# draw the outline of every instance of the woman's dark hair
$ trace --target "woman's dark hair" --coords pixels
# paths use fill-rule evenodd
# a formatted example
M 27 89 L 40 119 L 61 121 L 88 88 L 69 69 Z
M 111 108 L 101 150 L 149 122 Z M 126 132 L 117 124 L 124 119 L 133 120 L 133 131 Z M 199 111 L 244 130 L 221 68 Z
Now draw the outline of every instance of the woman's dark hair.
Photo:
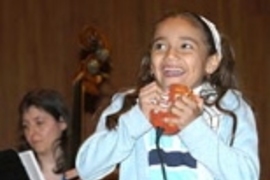
M 234 59 L 234 55 L 230 46 L 226 39 L 222 35 L 221 40 L 222 54 L 222 58 L 218 69 L 212 74 L 204 77 L 204 81 L 210 83 L 216 90 L 215 94 L 211 93 L 204 92 L 205 96 L 202 96 L 206 105 L 209 106 L 214 105 L 221 111 L 231 116 L 233 120 L 232 137 L 231 145 L 233 144 L 234 136 L 236 130 L 237 122 L 237 118 L 235 114 L 231 110 L 225 109 L 221 106 L 221 100 L 228 90 L 229 89 L 237 89 L 237 85 L 236 80 L 234 74 L 234 67 L 235 63 Z M 113 129 L 117 125 L 119 116 L 123 113 L 129 110 L 132 106 L 136 104 L 136 100 L 138 97 L 139 89 L 153 81 L 155 81 L 150 69 L 151 64 L 150 53 L 150 49 L 142 59 L 142 60 L 138 75 L 138 79 L 136 88 L 133 93 L 129 94 L 125 97 L 123 107 L 118 112 L 107 117 L 107 121 L 106 124 L 108 129 Z M 208 49 L 208 56 L 214 55 L 217 51 L 214 43 L 214 39 L 211 31 L 207 24 L 196 14 L 189 12 L 171 12 L 165 16 L 156 23 L 156 27 L 160 23 L 169 18 L 181 17 L 187 20 L 195 26 L 199 28 L 205 36 L 205 43 Z M 217 97 L 214 101 L 210 101 L 210 96 L 212 97 L 213 95 Z
M 57 122 L 64 121 L 68 124 L 70 120 L 70 116 L 69 111 L 65 103 L 63 98 L 60 93 L 54 90 L 48 89 L 36 89 L 29 92 L 25 94 L 20 103 L 18 108 L 19 114 L 19 123 L 20 141 L 19 148 L 18 146 L 19 151 L 27 150 L 31 148 L 24 135 L 23 129 L 24 129 L 22 121 L 23 116 L 25 112 L 29 110 L 30 107 L 35 107 L 43 110 L 52 115 Z M 56 162 L 56 166 L 54 170 L 55 173 L 63 173 L 66 169 L 66 162 L 68 143 L 68 129 L 64 129 L 60 137 L 60 138 L 55 141 L 53 147 L 53 151 Z M 60 147 L 61 152 L 62 152 L 60 156 L 56 157 L 56 152 Z

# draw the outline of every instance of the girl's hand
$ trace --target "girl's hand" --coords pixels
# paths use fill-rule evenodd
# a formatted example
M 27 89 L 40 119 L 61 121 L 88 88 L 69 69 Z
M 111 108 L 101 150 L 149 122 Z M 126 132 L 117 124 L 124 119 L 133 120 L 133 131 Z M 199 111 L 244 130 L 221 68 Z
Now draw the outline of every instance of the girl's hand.
M 166 118 L 165 120 L 167 123 L 174 124 L 179 127 L 180 130 L 184 128 L 189 124 L 201 114 L 203 109 L 203 100 L 199 97 L 196 96 L 196 101 L 187 96 L 183 95 L 178 97 L 171 106 L 170 110 L 172 114 L 174 114 L 178 117 L 176 118 L 169 118 L 171 119 Z
M 167 92 L 163 92 L 156 82 L 153 82 L 140 89 L 139 96 L 139 100 L 138 102 L 141 109 L 147 119 L 150 119 L 150 112 L 151 110 L 155 110 L 159 111 L 165 109 L 167 104 L 168 97 L 166 93 Z

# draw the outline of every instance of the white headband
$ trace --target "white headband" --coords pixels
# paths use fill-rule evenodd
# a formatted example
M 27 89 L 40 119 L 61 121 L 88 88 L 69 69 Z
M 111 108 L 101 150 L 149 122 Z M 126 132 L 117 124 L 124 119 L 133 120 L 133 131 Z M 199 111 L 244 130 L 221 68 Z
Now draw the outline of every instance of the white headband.
M 221 43 L 221 38 L 219 33 L 215 25 L 216 24 L 214 24 L 210 21 L 204 17 L 202 16 L 200 16 L 200 17 L 206 24 L 209 28 L 212 34 L 212 36 L 214 40 L 215 47 L 217 51 L 218 56 L 221 61 L 222 58 Z

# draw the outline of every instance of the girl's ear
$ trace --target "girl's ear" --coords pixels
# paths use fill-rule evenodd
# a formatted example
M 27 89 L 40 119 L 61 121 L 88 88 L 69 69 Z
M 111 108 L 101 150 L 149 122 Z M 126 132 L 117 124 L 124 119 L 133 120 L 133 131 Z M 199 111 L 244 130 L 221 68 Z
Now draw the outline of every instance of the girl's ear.
M 220 61 L 222 60 L 219 59 L 217 54 L 215 54 L 213 55 L 209 57 L 208 57 L 205 69 L 206 73 L 207 74 L 209 75 L 215 72 L 218 68 L 220 64 Z

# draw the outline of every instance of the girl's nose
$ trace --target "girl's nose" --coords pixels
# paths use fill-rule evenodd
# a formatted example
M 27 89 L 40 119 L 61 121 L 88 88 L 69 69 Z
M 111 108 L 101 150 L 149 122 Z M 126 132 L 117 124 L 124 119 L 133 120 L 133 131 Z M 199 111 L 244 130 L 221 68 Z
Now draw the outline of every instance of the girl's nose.
M 177 55 L 178 57 L 176 50 L 173 48 L 169 48 L 166 54 L 166 58 L 169 60 L 177 60 Z

